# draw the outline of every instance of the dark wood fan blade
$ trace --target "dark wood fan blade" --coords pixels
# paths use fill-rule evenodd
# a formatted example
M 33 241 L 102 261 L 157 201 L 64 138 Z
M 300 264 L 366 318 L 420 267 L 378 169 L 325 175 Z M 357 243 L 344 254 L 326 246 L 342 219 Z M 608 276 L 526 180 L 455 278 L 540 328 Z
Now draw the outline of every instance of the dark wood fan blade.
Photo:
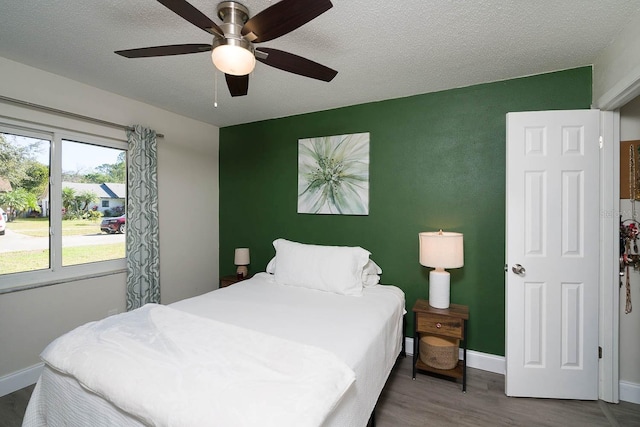
M 150 47 L 116 51 L 114 53 L 127 58 L 135 58 L 152 57 L 176 55 L 196 53 L 210 51 L 212 50 L 212 46 L 208 44 L 180 44 L 176 45 L 171 45 Z
M 269 7 L 248 20 L 242 28 L 242 35 L 252 42 L 257 43 L 269 41 L 288 33 L 307 23 L 328 10 L 333 6 L 330 0 L 281 0 L 281 1 Z
M 270 66 L 303 76 L 329 82 L 337 75 L 337 71 L 315 62 L 299 56 L 290 53 L 275 49 L 267 48 L 259 48 L 256 55 L 256 59 Z M 259 53 L 267 54 L 266 58 Z
M 241 96 L 247 95 L 249 82 L 249 75 L 239 76 L 225 74 L 226 82 L 232 97 Z
M 224 37 L 224 33 L 218 25 L 205 15 L 185 0 L 159 0 L 157 1 L 172 11 L 194 25 L 212 34 Z

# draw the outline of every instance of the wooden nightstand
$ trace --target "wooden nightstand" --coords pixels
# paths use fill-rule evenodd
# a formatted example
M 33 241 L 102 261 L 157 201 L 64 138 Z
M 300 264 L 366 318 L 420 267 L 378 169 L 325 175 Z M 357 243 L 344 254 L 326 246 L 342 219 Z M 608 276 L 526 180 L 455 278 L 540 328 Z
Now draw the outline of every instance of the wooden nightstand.
M 446 309 L 438 309 L 430 306 L 427 300 L 417 300 L 413 308 L 414 316 L 414 326 L 413 379 L 415 379 L 417 370 L 429 372 L 458 379 L 462 378 L 462 391 L 466 393 L 466 361 L 467 333 L 467 323 L 469 316 L 469 311 L 468 306 L 452 304 Z M 430 335 L 453 338 L 461 340 L 460 344 L 463 349 L 463 359 L 458 361 L 458 365 L 454 368 L 449 370 L 440 370 L 427 365 L 419 358 L 419 348 L 421 335 Z
M 238 280 L 237 275 L 227 275 L 229 276 L 224 276 L 220 278 L 220 284 L 219 288 L 223 288 L 232 285 L 246 279 L 239 279 Z M 250 276 L 246 278 L 248 279 Z

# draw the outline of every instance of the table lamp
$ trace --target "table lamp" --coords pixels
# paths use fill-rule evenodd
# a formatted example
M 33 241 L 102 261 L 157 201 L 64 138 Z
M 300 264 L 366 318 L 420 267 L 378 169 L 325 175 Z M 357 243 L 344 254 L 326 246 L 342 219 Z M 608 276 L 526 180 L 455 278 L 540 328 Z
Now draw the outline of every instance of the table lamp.
M 248 275 L 248 267 L 247 267 L 250 263 L 250 255 L 249 248 L 236 248 L 235 250 L 234 263 L 237 267 L 237 274 L 238 278 L 245 279 Z
M 441 230 L 437 232 L 423 232 L 419 233 L 420 256 L 420 264 L 427 267 L 434 267 L 435 269 L 430 271 L 429 278 L 429 305 L 435 308 L 448 308 L 450 304 L 450 273 L 444 270 L 446 268 L 457 268 L 462 267 L 464 263 L 463 248 L 463 234 L 452 232 L 444 232 Z

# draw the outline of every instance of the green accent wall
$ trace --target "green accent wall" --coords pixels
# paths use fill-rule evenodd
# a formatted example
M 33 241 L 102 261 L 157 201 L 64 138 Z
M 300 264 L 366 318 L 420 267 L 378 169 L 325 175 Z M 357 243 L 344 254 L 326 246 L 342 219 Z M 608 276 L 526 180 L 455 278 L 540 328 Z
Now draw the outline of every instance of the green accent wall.
M 451 271 L 451 303 L 469 305 L 468 348 L 489 354 L 504 355 L 505 161 L 505 116 L 507 112 L 591 108 L 592 67 L 581 68 L 449 90 L 222 128 L 220 132 L 220 275 L 234 274 L 233 254 L 236 247 L 249 247 L 251 251 L 250 273 L 263 271 L 274 253 L 272 241 L 280 237 L 304 243 L 359 246 L 371 251 L 371 257 L 383 268 L 382 283 L 399 286 L 406 294 L 408 335 L 413 336 L 411 307 L 418 298 L 428 298 L 428 269 L 418 263 L 418 232 L 440 230 L 464 233 L 465 266 Z M 350 216 L 297 214 L 297 172 L 298 138 L 370 132 L 370 200 L 368 216 Z

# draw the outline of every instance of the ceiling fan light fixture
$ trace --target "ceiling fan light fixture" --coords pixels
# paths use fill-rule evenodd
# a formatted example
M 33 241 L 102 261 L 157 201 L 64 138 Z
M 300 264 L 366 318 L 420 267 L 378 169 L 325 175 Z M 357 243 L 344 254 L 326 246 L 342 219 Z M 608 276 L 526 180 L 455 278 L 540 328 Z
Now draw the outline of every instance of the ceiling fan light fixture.
M 225 74 L 240 76 L 248 75 L 253 71 L 256 62 L 254 53 L 247 49 L 238 45 L 226 44 L 221 44 L 213 49 L 212 54 L 212 60 L 215 67 Z
M 188 22 L 212 35 L 213 39 L 211 44 L 194 43 L 157 46 L 116 51 L 118 55 L 128 58 L 162 57 L 211 51 L 212 62 L 216 68 L 225 74 L 225 78 L 231 96 L 243 96 L 247 94 L 249 78 L 255 67 L 257 60 L 268 66 L 306 77 L 328 82 L 336 76 L 337 71 L 305 58 L 281 50 L 265 48 L 255 49 L 254 44 L 272 40 L 291 32 L 322 14 L 333 7 L 331 0 L 279 0 L 249 19 L 249 9 L 236 1 L 223 1 L 217 6 L 218 17 L 224 22 L 218 25 L 186 0 L 158 0 L 161 4 Z

